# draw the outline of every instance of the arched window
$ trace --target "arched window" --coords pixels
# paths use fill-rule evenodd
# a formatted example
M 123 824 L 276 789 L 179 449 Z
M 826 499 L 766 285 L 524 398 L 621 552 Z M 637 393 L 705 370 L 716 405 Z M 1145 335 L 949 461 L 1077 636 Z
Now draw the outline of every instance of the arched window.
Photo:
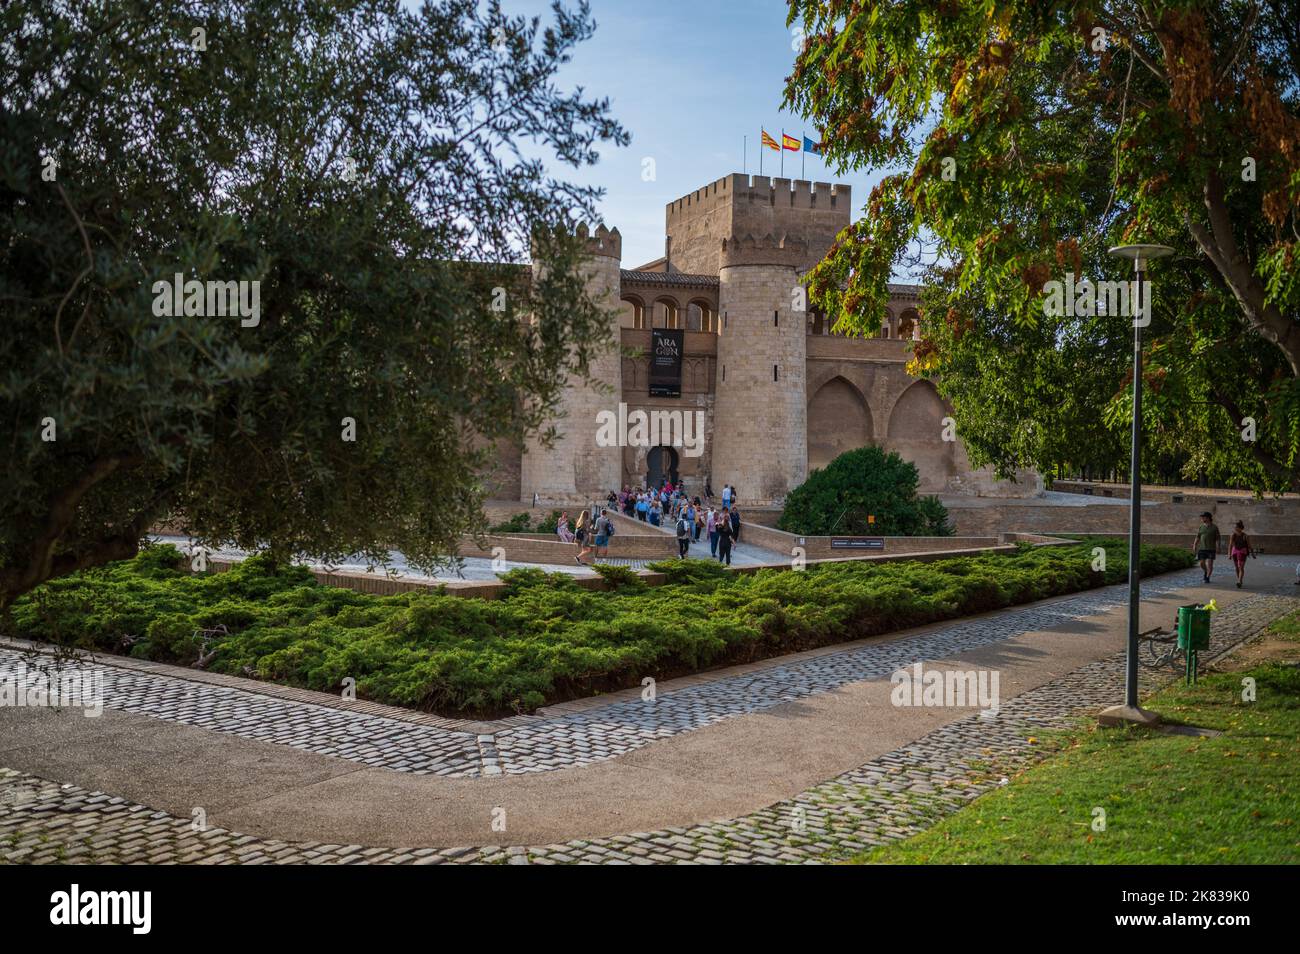
M 902 314 L 899 320 L 897 338 L 904 340 L 909 340 L 913 339 L 917 336 L 918 320 L 917 312 L 913 309 L 909 309 Z
M 700 300 L 690 302 L 687 309 L 686 330 L 713 333 L 717 332 L 717 314 L 708 302 Z
M 643 304 L 635 298 L 623 299 L 624 315 L 622 326 L 637 329 L 642 329 L 647 327 L 645 319 L 645 309 Z
M 675 329 L 681 327 L 678 307 L 676 302 L 670 299 L 659 299 L 654 305 L 653 328 Z

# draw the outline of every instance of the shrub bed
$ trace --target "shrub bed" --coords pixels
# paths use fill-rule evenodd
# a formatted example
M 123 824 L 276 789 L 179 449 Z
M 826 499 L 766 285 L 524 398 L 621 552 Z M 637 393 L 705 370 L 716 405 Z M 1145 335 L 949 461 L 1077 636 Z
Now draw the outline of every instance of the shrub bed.
M 646 675 L 660 680 L 714 666 L 755 660 L 1123 581 L 1127 573 L 1125 542 L 1107 539 L 1106 572 L 1091 570 L 1093 541 L 1078 546 L 1034 548 L 938 561 L 818 564 L 802 572 L 772 570 L 732 575 L 709 561 L 687 560 L 651 564 L 670 578 L 665 586 L 647 587 L 631 573 L 604 569 L 613 591 L 587 591 L 568 576 L 523 568 L 504 575 L 508 592 L 499 600 L 465 599 L 432 590 L 381 597 L 318 584 L 307 569 L 253 557 L 223 573 L 192 575 L 179 552 L 169 546 L 153 546 L 134 559 L 53 581 L 17 602 L 3 625 L 14 636 L 174 663 L 192 664 L 204 646 L 194 631 L 224 625 L 230 633 L 212 642 L 208 669 L 334 693 L 351 676 L 360 698 L 459 716 L 492 716 L 639 684 Z M 1192 554 L 1180 548 L 1143 546 L 1143 575 L 1191 566 Z

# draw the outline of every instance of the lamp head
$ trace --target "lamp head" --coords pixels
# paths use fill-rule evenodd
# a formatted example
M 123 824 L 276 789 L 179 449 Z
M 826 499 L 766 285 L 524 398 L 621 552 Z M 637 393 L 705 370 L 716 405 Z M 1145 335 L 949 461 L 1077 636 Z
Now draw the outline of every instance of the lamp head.
M 1168 246 L 1152 244 L 1129 244 L 1114 246 L 1108 250 L 1108 254 L 1119 257 L 1133 260 L 1135 271 L 1140 272 L 1145 271 L 1145 263 L 1150 260 L 1168 257 L 1174 254 L 1175 250 Z

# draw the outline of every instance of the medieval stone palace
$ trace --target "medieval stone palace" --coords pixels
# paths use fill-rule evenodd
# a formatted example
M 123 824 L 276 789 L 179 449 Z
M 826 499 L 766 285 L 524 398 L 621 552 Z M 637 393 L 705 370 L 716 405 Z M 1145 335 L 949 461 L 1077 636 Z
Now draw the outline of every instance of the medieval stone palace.
M 1029 473 L 1014 482 L 996 481 L 988 471 L 974 470 L 944 419 L 951 413 L 932 384 L 905 372 L 912 339 L 919 336 L 919 286 L 894 285 L 876 337 L 849 337 L 832 332 L 822 314 L 800 307 L 801 276 L 825 255 L 840 230 L 850 224 L 851 196 L 847 185 L 731 174 L 667 204 L 664 257 L 631 269 L 622 268 L 620 232 L 599 227 L 590 236 L 589 291 L 618 306 L 609 328 L 610 348 L 591 370 L 612 393 L 575 383 L 567 389 L 554 417 L 559 437 L 549 449 L 533 441 L 521 450 L 504 449 L 492 479 L 496 497 L 558 503 L 592 499 L 618 487 L 681 481 L 692 494 L 731 483 L 748 503 L 776 503 L 815 469 L 847 450 L 874 443 L 917 464 L 924 492 L 1019 496 L 1041 491 L 1041 482 Z M 681 423 L 673 434 L 644 424 Z

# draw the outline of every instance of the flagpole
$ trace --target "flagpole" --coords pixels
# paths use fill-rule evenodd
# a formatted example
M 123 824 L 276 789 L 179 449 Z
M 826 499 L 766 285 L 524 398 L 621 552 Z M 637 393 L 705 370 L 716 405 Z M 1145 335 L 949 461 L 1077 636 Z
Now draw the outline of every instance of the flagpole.
M 762 140 L 760 140 L 760 166 L 759 173 L 760 177 L 762 176 L 764 147 L 763 146 Z
M 785 137 L 783 126 L 781 130 L 780 151 L 781 156 L 780 171 L 781 178 L 784 178 L 783 166 L 784 164 L 784 151 L 786 151 L 784 147 Z
M 806 179 L 806 150 L 804 147 L 803 138 L 804 138 L 801 134 L 801 179 Z
M 747 136 L 743 136 L 743 170 L 745 175 L 747 175 Z

